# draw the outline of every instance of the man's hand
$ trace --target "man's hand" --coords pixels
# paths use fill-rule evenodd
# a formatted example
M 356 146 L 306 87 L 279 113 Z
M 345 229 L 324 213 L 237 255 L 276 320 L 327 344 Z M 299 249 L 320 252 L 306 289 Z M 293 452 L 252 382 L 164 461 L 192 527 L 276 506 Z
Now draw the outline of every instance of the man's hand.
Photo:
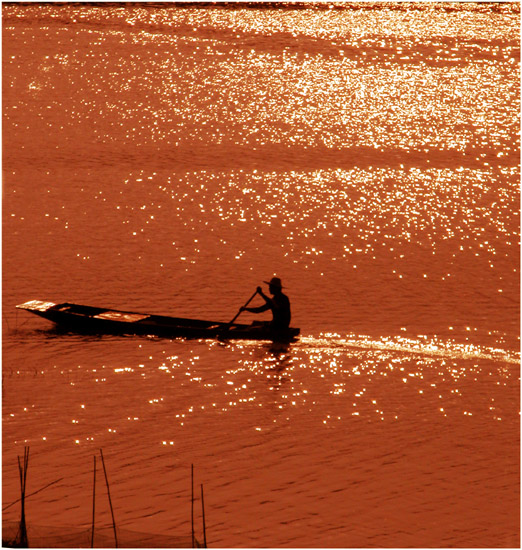
M 263 294 L 262 289 L 261 285 L 260 287 L 259 285 L 257 288 L 257 293 L 262 295 Z

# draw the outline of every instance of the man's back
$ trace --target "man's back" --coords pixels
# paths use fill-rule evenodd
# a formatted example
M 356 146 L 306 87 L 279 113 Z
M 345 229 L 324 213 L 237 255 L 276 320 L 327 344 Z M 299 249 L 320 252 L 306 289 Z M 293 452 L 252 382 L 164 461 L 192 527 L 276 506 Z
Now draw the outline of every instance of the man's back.
M 291 316 L 290 302 L 287 296 L 281 292 L 277 292 L 271 299 L 272 305 L 271 307 L 273 315 L 273 319 L 272 324 L 273 328 L 278 329 L 286 329 L 290 326 Z

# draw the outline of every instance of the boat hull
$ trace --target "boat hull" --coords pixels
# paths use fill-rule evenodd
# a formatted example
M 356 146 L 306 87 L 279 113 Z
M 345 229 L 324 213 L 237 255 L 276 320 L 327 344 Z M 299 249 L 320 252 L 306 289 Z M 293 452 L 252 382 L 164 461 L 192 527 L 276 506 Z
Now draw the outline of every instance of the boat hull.
M 227 340 L 234 339 L 285 341 L 294 341 L 301 331 L 296 328 L 290 328 L 283 332 L 273 332 L 268 323 L 237 324 L 191 319 L 162 316 L 100 308 L 69 303 L 57 303 L 33 300 L 15 307 L 29 311 L 54 323 L 59 327 L 68 331 L 84 333 L 154 336 L 169 338 L 212 339 L 218 338 Z

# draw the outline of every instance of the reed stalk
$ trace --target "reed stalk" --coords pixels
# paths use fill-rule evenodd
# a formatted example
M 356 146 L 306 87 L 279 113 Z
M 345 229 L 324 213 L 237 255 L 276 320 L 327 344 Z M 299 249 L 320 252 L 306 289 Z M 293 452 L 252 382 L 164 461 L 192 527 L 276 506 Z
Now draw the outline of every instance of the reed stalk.
M 100 449 L 101 458 L 105 477 L 106 483 L 109 502 L 111 512 L 115 541 L 115 548 L 118 548 L 117 534 L 115 521 L 113 509 L 110 493 L 110 488 L 106 470 L 102 449 Z

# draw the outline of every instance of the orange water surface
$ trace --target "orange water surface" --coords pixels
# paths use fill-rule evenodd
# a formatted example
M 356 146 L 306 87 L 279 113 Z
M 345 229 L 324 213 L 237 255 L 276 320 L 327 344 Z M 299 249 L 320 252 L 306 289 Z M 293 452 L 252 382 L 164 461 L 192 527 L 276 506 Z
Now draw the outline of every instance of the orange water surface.
M 3 238 L 2 485 L 4 526 L 20 518 L 20 488 L 17 458 L 30 448 L 27 494 L 46 488 L 26 500 L 27 524 L 55 530 L 54 546 L 67 530 L 91 528 L 94 457 L 103 449 L 115 519 L 119 528 L 175 537 L 191 535 L 191 464 L 195 467 L 197 537 L 201 538 L 200 484 L 204 486 L 207 543 L 212 547 L 517 547 L 519 543 L 519 381 L 519 4 L 385 3 L 261 7 L 168 5 L 3 4 Z M 71 334 L 14 306 L 35 299 L 229 322 L 258 286 L 273 276 L 280 276 L 292 306 L 292 325 L 302 329 L 299 341 L 283 348 L 252 341 L 229 342 Z M 102 470 L 97 470 L 96 522 L 97 526 L 112 526 Z M 238 320 L 248 323 L 270 317 L 244 312 Z

